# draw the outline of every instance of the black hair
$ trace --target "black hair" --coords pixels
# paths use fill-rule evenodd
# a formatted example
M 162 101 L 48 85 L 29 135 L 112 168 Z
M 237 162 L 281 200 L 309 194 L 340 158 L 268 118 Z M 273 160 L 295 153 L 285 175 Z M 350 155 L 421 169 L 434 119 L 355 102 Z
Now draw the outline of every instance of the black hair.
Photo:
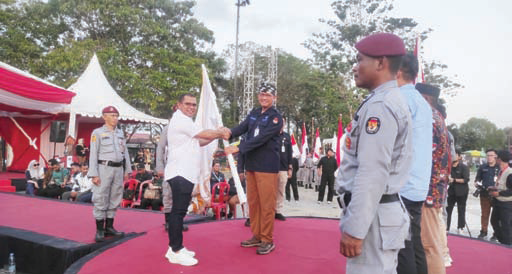
M 497 152 L 498 156 L 498 160 L 499 159 L 504 162 L 508 163 L 510 160 L 510 152 L 506 150 L 501 150 Z
M 401 59 L 400 69 L 399 69 L 402 73 L 402 77 L 407 81 L 413 81 L 417 76 L 419 70 L 419 66 L 417 58 L 412 53 L 408 53 Z
M 81 166 L 79 163 L 75 162 L 74 162 L 70 165 L 73 166 Z
M 462 155 L 462 152 L 458 149 L 454 151 L 457 153 L 455 154 Z
M 489 152 L 495 152 L 493 153 L 497 154 L 497 150 L 492 148 L 490 149 L 488 149 L 484 152 L 487 154 Z
M 186 93 L 181 95 L 180 95 L 178 99 L 178 102 L 181 103 L 185 100 L 183 99 L 188 96 L 189 97 L 197 98 L 196 97 L 194 94 L 190 93 Z
M 332 148 L 328 148 L 326 152 L 332 151 L 334 153 L 333 149 Z
M 438 102 L 436 102 L 435 107 L 441 114 L 445 120 L 447 117 L 446 107 Z
M 386 56 L 387 60 L 388 58 L 389 65 L 389 69 L 391 73 L 396 74 L 400 68 L 403 56 Z

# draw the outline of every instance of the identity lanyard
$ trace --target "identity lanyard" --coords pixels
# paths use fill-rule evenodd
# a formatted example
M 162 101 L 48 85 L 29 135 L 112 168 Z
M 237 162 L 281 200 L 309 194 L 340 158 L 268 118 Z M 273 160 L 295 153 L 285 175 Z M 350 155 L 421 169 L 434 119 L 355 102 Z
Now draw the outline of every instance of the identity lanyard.
M 220 182 L 221 181 L 219 177 L 214 173 L 216 172 L 212 172 L 212 175 L 216 178 L 217 182 Z
M 501 177 L 505 171 L 506 171 L 510 168 L 508 167 L 507 166 L 504 170 L 500 171 L 499 176 L 498 174 L 498 179 L 496 181 L 496 186 L 500 185 L 499 184 L 499 180 L 500 182 Z

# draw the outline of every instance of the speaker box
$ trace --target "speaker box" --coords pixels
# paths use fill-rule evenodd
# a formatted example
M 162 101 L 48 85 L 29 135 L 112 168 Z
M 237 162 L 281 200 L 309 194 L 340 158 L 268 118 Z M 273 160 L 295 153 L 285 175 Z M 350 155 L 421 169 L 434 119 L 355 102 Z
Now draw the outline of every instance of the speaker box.
M 63 121 L 53 121 L 51 125 L 50 138 L 50 142 L 56 142 L 60 143 L 64 142 L 66 137 L 66 133 L 67 123 Z

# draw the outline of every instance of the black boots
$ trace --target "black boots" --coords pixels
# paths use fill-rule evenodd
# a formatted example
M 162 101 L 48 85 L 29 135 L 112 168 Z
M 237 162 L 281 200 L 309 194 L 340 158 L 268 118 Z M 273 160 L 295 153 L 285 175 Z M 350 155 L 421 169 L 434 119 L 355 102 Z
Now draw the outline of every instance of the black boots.
M 96 220 L 96 229 L 95 242 L 103 242 L 105 239 L 104 229 L 104 225 L 105 221 L 103 220 Z
M 124 236 L 124 234 L 123 232 L 119 232 L 113 228 L 113 224 L 114 220 L 113 218 L 108 218 L 106 219 L 105 232 L 105 236 Z

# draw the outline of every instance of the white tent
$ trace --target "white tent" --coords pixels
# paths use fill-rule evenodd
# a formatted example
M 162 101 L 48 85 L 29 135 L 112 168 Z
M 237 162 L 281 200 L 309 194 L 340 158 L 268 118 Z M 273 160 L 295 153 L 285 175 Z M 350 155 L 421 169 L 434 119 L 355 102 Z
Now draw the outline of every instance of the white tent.
M 95 53 L 89 64 L 84 72 L 74 84 L 69 87 L 69 90 L 75 92 L 76 94 L 67 110 L 70 114 L 68 134 L 74 136 L 76 124 L 76 114 L 86 117 L 92 117 L 101 118 L 102 114 L 101 112 L 104 107 L 111 105 L 115 106 L 120 111 L 120 120 L 125 120 L 150 123 L 163 124 L 167 124 L 169 120 L 152 117 L 136 109 L 123 100 L 111 86 L 103 73 L 96 54 Z

